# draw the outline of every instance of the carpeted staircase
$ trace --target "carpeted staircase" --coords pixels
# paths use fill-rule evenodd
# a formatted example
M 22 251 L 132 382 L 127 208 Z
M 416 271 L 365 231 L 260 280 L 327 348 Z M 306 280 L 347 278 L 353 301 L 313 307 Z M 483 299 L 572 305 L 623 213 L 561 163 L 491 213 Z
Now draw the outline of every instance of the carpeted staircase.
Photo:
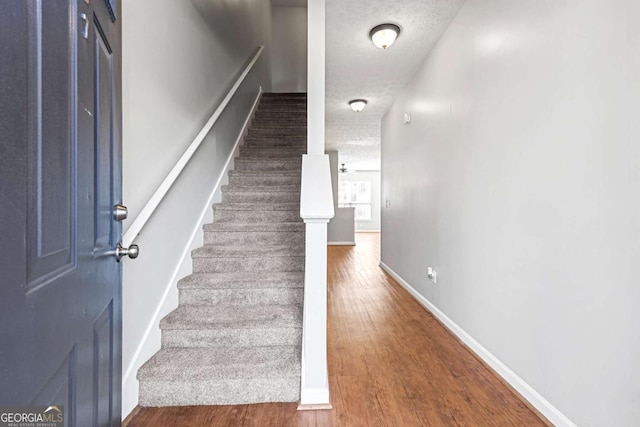
M 179 307 L 161 321 L 162 347 L 138 372 L 140 383 L 140 406 L 213 405 L 270 402 L 294 402 L 299 400 L 304 262 L 304 227 L 299 214 L 301 156 L 306 150 L 306 94 L 279 94 L 265 93 L 261 100 L 227 186 L 222 187 L 222 203 L 214 205 L 214 223 L 205 225 L 205 245 L 193 252 L 193 274 L 179 282 Z

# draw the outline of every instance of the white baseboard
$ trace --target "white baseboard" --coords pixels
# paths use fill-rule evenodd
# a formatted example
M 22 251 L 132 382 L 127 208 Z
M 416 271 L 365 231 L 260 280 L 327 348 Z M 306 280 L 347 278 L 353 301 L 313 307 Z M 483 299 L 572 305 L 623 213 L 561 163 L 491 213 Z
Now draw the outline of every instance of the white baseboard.
M 263 90 L 260 86 L 257 96 L 238 136 L 234 146 L 202 210 L 199 220 L 192 230 L 188 243 L 182 251 L 180 260 L 166 285 L 161 299 L 149 323 L 132 359 L 125 371 L 122 382 L 122 420 L 138 405 L 138 397 L 139 385 L 135 374 L 142 365 L 159 349 L 160 339 L 159 323 L 166 312 L 175 307 L 166 307 L 172 304 L 171 294 L 177 293 L 177 282 L 182 278 L 192 273 L 191 251 L 202 245 L 204 238 L 203 225 L 212 221 L 213 215 L 212 205 L 215 197 L 220 195 L 221 188 L 228 176 L 228 172 L 234 165 L 233 159 L 238 155 L 240 146 L 244 143 L 244 138 L 258 105 Z
M 357 244 L 354 242 L 327 242 L 327 245 L 332 246 L 354 246 Z
M 379 233 L 382 231 L 378 229 L 376 230 L 368 230 L 364 229 L 358 230 L 359 229 L 355 230 L 355 233 Z
M 421 305 L 431 313 L 468 347 L 471 350 L 509 384 L 525 399 L 554 425 L 560 427 L 577 427 L 574 423 L 541 395 L 478 342 L 432 303 L 421 294 L 383 262 L 380 262 L 380 267 L 385 271 L 413 296 Z
M 319 389 L 305 388 L 303 385 L 301 392 L 301 396 L 300 403 L 298 409 L 301 410 L 308 410 L 312 408 L 315 409 L 331 409 L 331 405 L 329 395 L 329 388 L 323 388 Z

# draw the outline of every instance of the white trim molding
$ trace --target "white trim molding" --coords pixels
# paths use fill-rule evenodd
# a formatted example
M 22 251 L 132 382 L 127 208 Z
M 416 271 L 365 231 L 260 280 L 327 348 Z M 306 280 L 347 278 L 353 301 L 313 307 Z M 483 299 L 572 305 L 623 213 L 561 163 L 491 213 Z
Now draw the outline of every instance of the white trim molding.
M 428 311 L 432 314 L 451 332 L 457 337 L 472 351 L 512 387 L 538 411 L 557 427 L 577 427 L 574 423 L 508 367 L 438 308 L 383 262 L 379 262 L 380 267 L 387 273 L 401 286 L 406 290 Z
M 328 242 L 327 245 L 332 246 L 355 246 L 356 244 L 355 240 L 354 242 Z

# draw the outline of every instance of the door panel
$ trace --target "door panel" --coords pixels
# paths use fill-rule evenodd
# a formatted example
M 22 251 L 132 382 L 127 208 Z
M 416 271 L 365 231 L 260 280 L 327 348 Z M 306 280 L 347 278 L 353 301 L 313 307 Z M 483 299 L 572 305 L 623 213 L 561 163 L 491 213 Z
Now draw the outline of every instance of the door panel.
M 114 383 L 113 378 L 113 336 L 114 332 L 113 311 L 113 305 L 111 302 L 98 318 L 94 324 L 94 373 L 94 389 L 93 396 L 94 418 L 94 424 L 99 426 L 108 425 L 112 417 L 112 411 L 113 407 L 112 400 Z
M 52 402 L 60 402 L 59 405 L 65 407 L 66 419 L 66 425 L 77 425 L 74 423 L 76 410 L 75 406 L 76 402 L 76 386 L 75 379 L 77 375 L 76 366 L 76 350 L 75 346 L 72 350 L 62 362 L 31 403 L 37 405 L 48 406 Z
M 95 248 L 97 252 L 110 249 L 116 243 L 113 239 L 112 224 L 112 211 L 114 204 L 112 191 L 113 186 L 112 165 L 114 154 L 113 109 L 113 59 L 112 52 L 101 28 L 100 23 L 96 16 L 94 20 L 95 31 L 93 35 L 94 39 L 94 50 L 93 54 L 95 59 L 94 71 L 95 101 L 94 105 L 96 157 L 95 164 L 96 202 L 95 233 L 96 237 Z
M 0 230 L 5 242 L 0 262 L 0 405 L 24 405 L 35 404 L 64 406 L 66 426 L 112 426 L 120 424 L 121 363 L 121 266 L 110 253 L 121 236 L 121 225 L 112 218 L 112 205 L 121 202 L 120 26 L 118 20 L 112 21 L 105 0 L 4 0 L 0 23 L 0 116 Z M 83 35 L 85 19 L 89 25 L 88 38 Z
M 53 1 L 31 0 L 29 4 L 28 21 L 29 34 L 28 78 L 29 121 L 28 156 L 29 176 L 27 240 L 28 262 L 28 288 L 32 289 L 48 283 L 64 274 L 75 266 L 74 209 L 74 197 L 75 183 L 74 162 L 76 151 L 75 133 L 71 127 L 75 108 L 75 94 L 73 88 L 73 46 L 76 36 L 68 24 L 75 9 L 68 1 Z

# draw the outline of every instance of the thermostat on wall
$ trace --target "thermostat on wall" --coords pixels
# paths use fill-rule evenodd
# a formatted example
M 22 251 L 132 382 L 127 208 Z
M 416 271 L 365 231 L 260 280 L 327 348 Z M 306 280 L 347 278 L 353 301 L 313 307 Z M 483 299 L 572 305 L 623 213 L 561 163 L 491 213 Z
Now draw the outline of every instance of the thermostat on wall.
M 411 114 L 409 113 L 405 113 L 404 116 L 404 124 L 409 124 L 411 121 Z

